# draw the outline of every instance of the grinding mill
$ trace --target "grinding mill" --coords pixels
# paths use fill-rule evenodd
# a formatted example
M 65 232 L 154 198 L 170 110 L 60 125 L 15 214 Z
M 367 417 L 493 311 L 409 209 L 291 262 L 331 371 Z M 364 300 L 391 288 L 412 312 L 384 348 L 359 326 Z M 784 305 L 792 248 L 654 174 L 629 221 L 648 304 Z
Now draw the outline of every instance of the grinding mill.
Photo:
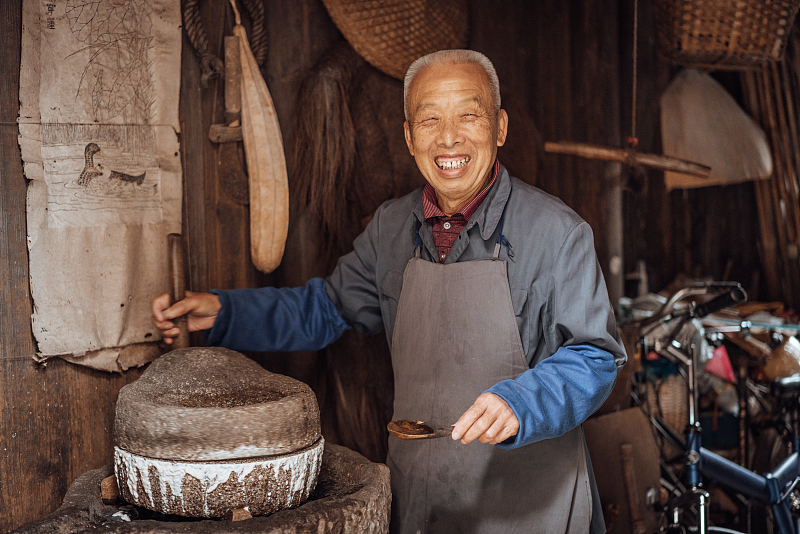
M 114 432 L 115 447 L 114 466 L 121 496 L 128 502 L 161 513 L 192 517 L 220 517 L 232 510 L 243 508 L 253 515 L 264 515 L 302 504 L 315 487 L 321 463 L 324 441 L 321 435 L 316 397 L 307 385 L 288 377 L 271 373 L 243 355 L 224 348 L 189 348 L 171 351 L 152 364 L 139 380 L 122 388 L 118 400 Z

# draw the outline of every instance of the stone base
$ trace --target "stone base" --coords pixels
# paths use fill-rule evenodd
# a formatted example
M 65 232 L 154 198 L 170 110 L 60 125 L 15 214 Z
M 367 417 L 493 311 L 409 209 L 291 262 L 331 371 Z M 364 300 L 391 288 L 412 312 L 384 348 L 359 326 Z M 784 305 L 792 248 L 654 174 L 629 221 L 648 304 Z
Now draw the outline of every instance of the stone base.
M 100 495 L 100 481 L 114 473 L 111 465 L 85 473 L 75 481 L 69 489 L 60 508 L 44 518 L 27 524 L 8 534 L 73 534 L 82 532 L 128 534 L 165 534 L 170 533 L 219 534 L 388 534 L 391 499 L 389 471 L 385 465 L 370 462 L 361 455 L 341 446 L 325 444 L 317 486 L 305 503 L 298 507 L 239 522 L 203 519 L 183 520 L 175 516 L 165 516 L 121 502 L 115 505 L 104 505 Z
M 321 463 L 324 441 L 321 437 L 317 443 L 303 450 L 278 456 L 221 461 L 191 462 L 147 458 L 115 447 L 115 471 L 121 496 L 128 502 L 157 512 L 188 517 L 221 517 L 231 510 L 242 508 L 254 516 L 270 514 L 283 509 L 296 507 L 306 500 L 315 486 Z

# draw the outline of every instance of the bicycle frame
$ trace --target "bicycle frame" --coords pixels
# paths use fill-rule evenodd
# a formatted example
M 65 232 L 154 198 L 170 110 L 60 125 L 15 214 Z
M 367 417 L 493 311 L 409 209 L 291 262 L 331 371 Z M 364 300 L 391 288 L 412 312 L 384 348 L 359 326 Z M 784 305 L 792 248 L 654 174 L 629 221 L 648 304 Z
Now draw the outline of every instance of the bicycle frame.
M 700 445 L 699 433 L 688 447 L 690 452 L 694 452 L 699 459 L 690 471 L 695 473 L 689 475 L 697 477 L 695 483 L 689 482 L 693 487 L 702 485 L 702 480 L 697 473 L 698 469 L 703 475 L 753 500 L 771 507 L 775 521 L 781 534 L 797 534 L 800 530 L 800 522 L 792 520 L 790 496 L 797 484 L 800 473 L 800 453 L 797 446 L 797 438 L 793 439 L 793 453 L 787 458 L 773 471 L 763 476 L 755 473 L 703 447 L 695 447 Z M 703 518 L 700 526 L 707 523 L 707 509 L 700 514 Z
M 686 481 L 689 487 L 689 497 L 697 506 L 697 533 L 707 534 L 709 526 L 709 494 L 703 487 L 704 476 L 752 500 L 771 507 L 774 519 L 781 534 L 800 534 L 800 520 L 793 520 L 791 513 L 791 495 L 800 480 L 800 436 L 798 430 L 800 415 L 796 408 L 792 414 L 792 453 L 773 471 L 762 476 L 702 447 L 699 422 L 697 418 L 697 378 L 698 358 L 694 349 L 685 350 L 674 340 L 685 324 L 708 313 L 708 308 L 699 311 L 693 302 L 685 312 L 677 316 L 671 316 L 672 307 L 682 298 L 709 293 L 715 288 L 726 287 L 731 293 L 738 288 L 746 299 L 744 292 L 739 285 L 713 283 L 687 287 L 675 294 L 649 322 L 678 319 L 677 324 L 662 338 L 655 341 L 654 350 L 676 365 L 681 366 L 686 370 L 689 402 L 688 411 L 689 420 L 686 431 Z M 678 524 L 680 510 L 676 507 L 673 511 L 673 523 Z

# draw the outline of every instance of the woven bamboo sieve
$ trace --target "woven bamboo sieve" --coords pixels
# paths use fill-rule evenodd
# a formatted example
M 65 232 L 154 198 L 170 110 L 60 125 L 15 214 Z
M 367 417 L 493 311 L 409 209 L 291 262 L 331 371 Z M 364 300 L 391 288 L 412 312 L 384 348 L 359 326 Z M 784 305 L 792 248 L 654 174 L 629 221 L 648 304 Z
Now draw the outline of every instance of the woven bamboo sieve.
M 402 80 L 410 64 L 419 57 L 428 53 L 444 49 L 463 48 L 467 45 L 468 27 L 468 16 L 466 0 L 322 0 L 333 21 L 354 49 L 371 64 L 388 75 Z
M 757 67 L 782 59 L 786 42 L 799 7 L 800 0 L 654 0 L 654 12 L 658 36 L 659 52 L 670 62 L 686 66 L 725 69 L 743 69 Z

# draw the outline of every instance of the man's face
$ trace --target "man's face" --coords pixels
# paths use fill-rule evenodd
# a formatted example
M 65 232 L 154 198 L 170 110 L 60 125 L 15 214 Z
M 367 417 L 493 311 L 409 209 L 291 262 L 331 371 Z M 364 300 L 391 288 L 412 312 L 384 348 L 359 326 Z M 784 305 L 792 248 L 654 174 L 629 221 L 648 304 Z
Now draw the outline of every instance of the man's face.
M 449 215 L 456 212 L 478 194 L 488 181 L 498 146 L 504 145 L 507 129 L 507 115 L 503 109 L 495 116 L 488 79 L 482 68 L 474 63 L 428 67 L 419 72 L 409 88 L 408 97 L 409 120 L 404 125 L 406 143 L 422 174 L 435 190 L 440 209 Z

